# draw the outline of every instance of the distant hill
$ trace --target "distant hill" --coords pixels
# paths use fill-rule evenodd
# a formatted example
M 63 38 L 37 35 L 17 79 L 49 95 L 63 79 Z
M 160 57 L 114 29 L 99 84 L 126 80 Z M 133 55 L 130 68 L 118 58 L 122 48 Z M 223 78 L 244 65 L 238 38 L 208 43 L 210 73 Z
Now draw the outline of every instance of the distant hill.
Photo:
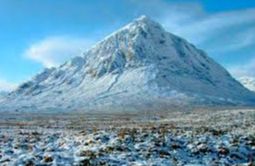
M 243 77 L 239 78 L 239 80 L 244 86 L 250 90 L 255 92 L 255 78 L 253 77 Z

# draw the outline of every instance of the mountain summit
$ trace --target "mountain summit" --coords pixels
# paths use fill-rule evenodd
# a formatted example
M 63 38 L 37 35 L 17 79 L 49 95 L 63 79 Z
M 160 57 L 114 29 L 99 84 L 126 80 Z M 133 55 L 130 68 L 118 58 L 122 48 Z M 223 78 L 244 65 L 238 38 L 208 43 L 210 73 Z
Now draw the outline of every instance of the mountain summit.
M 143 109 L 154 108 L 161 109 L 176 105 L 190 104 L 191 105 L 213 105 L 217 104 L 228 105 L 247 105 L 255 103 L 255 94 L 246 89 L 238 82 L 222 67 L 206 55 L 206 53 L 183 39 L 165 31 L 161 25 L 155 22 L 148 17 L 142 16 L 119 30 L 113 33 L 87 51 L 81 56 L 74 58 L 57 68 L 46 69 L 29 81 L 23 84 L 16 90 L 9 94 L 8 97 L 0 102 L 2 109 L 19 109 L 32 110 L 37 109 L 41 110 L 50 109 L 72 110 L 111 109 Z

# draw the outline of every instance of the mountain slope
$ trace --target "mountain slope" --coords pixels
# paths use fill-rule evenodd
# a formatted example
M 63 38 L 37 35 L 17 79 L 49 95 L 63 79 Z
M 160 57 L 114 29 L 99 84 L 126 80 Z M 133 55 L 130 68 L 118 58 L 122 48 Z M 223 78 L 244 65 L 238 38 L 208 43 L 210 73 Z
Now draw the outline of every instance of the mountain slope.
M 2 102 L 2 108 L 7 109 L 11 106 L 20 109 L 61 109 L 65 110 L 74 109 L 88 110 L 95 109 L 131 109 L 152 108 L 163 109 L 173 105 L 177 105 L 190 104 L 194 105 L 221 104 L 253 104 L 255 101 L 255 95 L 243 87 L 240 83 L 233 79 L 225 69 L 208 57 L 205 53 L 183 39 L 165 31 L 159 24 L 144 16 L 135 20 L 121 29 L 107 37 L 89 50 L 83 53 L 81 57 L 74 58 L 61 66 L 57 68 L 47 69 L 22 85 Z

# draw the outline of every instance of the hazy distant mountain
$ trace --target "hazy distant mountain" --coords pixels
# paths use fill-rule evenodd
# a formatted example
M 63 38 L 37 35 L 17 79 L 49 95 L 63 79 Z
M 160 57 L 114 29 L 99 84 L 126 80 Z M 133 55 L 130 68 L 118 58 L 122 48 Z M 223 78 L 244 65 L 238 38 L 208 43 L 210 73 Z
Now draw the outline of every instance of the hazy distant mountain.
M 4 91 L 0 91 L 0 104 L 2 99 L 3 100 L 7 97 L 8 93 L 9 92 Z
M 83 56 L 72 59 L 58 68 L 47 69 L 22 85 L 7 98 L 1 105 L 6 108 L 13 107 L 28 109 L 60 109 L 67 110 L 72 109 L 87 110 L 96 109 L 100 110 L 115 109 L 162 109 L 174 105 L 193 104 L 191 105 L 248 104 L 255 104 L 255 95 L 244 87 L 232 77 L 223 67 L 207 56 L 205 52 L 197 48 L 185 40 L 165 31 L 161 25 L 144 16 L 137 19 L 104 39 L 83 54 Z
M 255 91 L 255 78 L 253 77 L 242 77 L 238 79 L 244 86 L 252 91 Z
M 0 97 L 5 96 L 9 93 L 5 91 L 0 91 Z

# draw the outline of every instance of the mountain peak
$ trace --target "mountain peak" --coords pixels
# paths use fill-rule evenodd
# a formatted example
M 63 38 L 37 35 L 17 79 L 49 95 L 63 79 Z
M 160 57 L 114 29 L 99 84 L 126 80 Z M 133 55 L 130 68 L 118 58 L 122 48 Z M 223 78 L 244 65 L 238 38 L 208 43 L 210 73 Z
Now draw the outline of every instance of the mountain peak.
M 146 20 L 150 20 L 150 18 L 149 17 L 145 15 L 141 15 L 140 17 L 136 18 L 136 20 L 142 20 L 140 21 Z
M 117 70 L 121 67 L 121 71 L 124 67 L 137 66 L 141 66 L 150 62 L 157 62 L 162 56 L 166 56 L 156 49 L 160 49 L 166 51 L 171 51 L 172 46 L 170 45 L 173 43 L 172 38 L 174 38 L 171 34 L 166 32 L 160 24 L 152 20 L 146 16 L 141 16 L 125 26 L 105 38 L 100 42 L 96 44 L 93 48 L 83 54 L 86 60 L 86 61 L 95 71 L 102 70 L 107 73 L 113 69 Z
M 140 27 L 142 27 L 146 29 L 153 29 L 155 28 L 159 30 L 164 31 L 163 27 L 160 24 L 149 17 L 145 15 L 143 15 L 137 18 L 132 22 L 129 24 L 128 25 Z
M 132 34 L 132 36 L 134 36 L 139 33 L 143 33 L 145 31 L 149 33 L 153 33 L 158 32 L 165 33 L 165 31 L 163 27 L 157 22 L 148 17 L 148 16 L 143 15 L 133 20 L 129 23 L 123 27 L 116 31 L 111 34 L 104 39 L 103 40 L 103 41 L 107 40 L 112 37 L 115 38 L 117 34 L 117 36 L 125 34 Z M 101 43 L 100 41 L 99 44 Z
M 141 16 L 135 19 L 135 21 L 145 23 L 157 23 L 154 21 L 149 17 L 145 15 L 141 15 Z

